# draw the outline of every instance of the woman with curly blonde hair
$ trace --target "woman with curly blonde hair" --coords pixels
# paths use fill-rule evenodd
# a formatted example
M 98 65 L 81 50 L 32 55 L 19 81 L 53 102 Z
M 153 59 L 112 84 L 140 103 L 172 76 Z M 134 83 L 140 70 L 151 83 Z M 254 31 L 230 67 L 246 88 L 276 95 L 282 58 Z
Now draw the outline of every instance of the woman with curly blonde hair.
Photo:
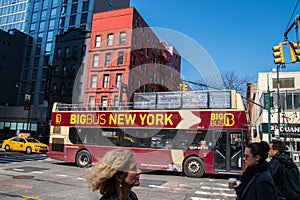
M 86 177 L 86 181 L 89 187 L 94 191 L 99 190 L 101 195 L 103 195 L 99 200 L 138 200 L 136 194 L 132 191 L 132 187 L 140 185 L 139 176 L 139 171 L 132 151 L 124 150 L 113 150 L 106 153 L 100 162 L 90 169 L 90 170 Z

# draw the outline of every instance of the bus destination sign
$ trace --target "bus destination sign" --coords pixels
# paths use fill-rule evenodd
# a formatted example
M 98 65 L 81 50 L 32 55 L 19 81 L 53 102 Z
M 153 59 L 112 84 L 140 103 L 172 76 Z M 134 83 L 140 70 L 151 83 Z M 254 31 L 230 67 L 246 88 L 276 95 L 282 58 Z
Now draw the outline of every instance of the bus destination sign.
M 109 127 L 138 128 L 176 128 L 179 123 L 182 119 L 179 113 L 175 111 L 171 111 L 169 112 L 83 112 L 53 112 L 52 115 L 51 125 L 54 126 L 97 126 L 105 128 Z

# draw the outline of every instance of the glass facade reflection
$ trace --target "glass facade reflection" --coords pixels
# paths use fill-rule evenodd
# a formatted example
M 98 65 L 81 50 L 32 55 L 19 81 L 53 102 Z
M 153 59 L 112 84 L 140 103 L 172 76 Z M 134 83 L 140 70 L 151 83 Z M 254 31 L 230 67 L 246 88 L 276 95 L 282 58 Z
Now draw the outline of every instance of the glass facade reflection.
M 70 28 L 79 28 L 90 29 L 91 25 L 93 9 L 93 1 L 85 0 L 72 1 L 72 0 L 67 1 L 51 0 L 34 0 L 30 7 L 27 28 L 25 32 L 34 38 L 32 44 L 29 44 L 31 52 L 28 55 L 26 59 L 29 64 L 29 69 L 23 70 L 22 78 L 29 81 L 35 80 L 35 87 L 33 104 L 44 104 L 44 91 L 42 87 L 44 88 L 43 84 L 46 80 L 47 76 L 43 76 L 45 70 L 53 63 L 53 59 L 55 43 L 55 36 L 66 31 Z M 19 102 L 21 105 L 23 100 L 21 96 L 25 94 L 20 93 Z
M 4 1 L 0 1 L 0 29 L 7 31 L 14 28 L 19 30 L 23 32 L 26 28 L 26 19 L 28 15 L 29 7 L 29 0 L 2 0 Z

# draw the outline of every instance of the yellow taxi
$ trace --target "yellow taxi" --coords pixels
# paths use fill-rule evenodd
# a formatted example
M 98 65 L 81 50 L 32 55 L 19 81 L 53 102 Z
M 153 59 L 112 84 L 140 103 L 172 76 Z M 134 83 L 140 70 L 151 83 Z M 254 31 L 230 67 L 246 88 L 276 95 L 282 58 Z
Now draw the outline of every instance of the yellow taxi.
M 46 144 L 42 143 L 36 139 L 32 137 L 18 136 L 16 136 L 9 139 L 3 141 L 2 146 L 3 149 L 5 149 L 5 151 L 24 151 L 29 154 L 34 152 L 35 153 L 48 152 L 48 147 Z

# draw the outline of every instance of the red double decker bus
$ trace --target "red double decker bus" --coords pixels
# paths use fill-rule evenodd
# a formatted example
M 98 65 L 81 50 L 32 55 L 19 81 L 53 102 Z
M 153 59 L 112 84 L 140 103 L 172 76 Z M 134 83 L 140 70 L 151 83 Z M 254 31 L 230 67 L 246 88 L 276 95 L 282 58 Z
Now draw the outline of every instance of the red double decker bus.
M 81 167 L 86 167 L 102 158 L 106 152 L 116 148 L 130 149 L 134 152 L 139 168 L 146 170 L 160 170 L 184 172 L 185 176 L 200 177 L 205 173 L 214 174 L 241 174 L 243 170 L 243 156 L 244 148 L 249 142 L 248 124 L 244 107 L 241 96 L 235 91 L 196 91 L 192 92 L 172 92 L 135 94 L 133 106 L 124 108 L 120 107 L 112 107 L 108 111 L 97 108 L 88 108 L 83 106 L 54 103 L 52 115 L 49 143 L 49 158 L 70 162 L 74 162 Z

